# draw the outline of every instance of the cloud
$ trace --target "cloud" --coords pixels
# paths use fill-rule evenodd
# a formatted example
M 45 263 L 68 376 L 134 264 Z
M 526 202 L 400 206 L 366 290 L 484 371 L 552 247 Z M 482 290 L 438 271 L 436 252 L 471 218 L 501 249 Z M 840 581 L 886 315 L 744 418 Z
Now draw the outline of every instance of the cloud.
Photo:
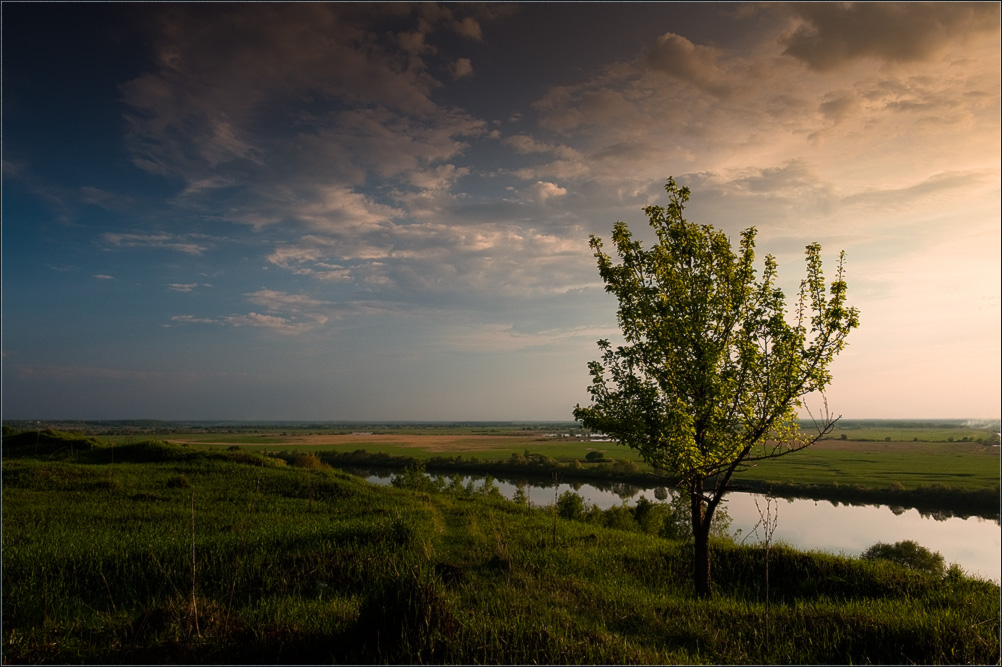
M 524 154 L 548 152 L 553 151 L 554 145 L 546 142 L 541 142 L 531 136 L 520 134 L 507 137 L 502 142 L 513 147 L 517 153 Z
M 448 190 L 454 185 L 457 180 L 470 174 L 470 169 L 466 167 L 458 167 L 452 164 L 441 164 L 432 169 L 416 171 L 409 174 L 408 179 L 410 183 L 425 192 Z
M 200 255 L 208 249 L 206 245 L 191 242 L 188 237 L 163 233 L 150 233 L 146 234 L 128 233 L 106 233 L 102 236 L 106 242 L 116 247 L 141 247 L 169 249 L 193 255 Z
M 830 71 L 862 58 L 901 63 L 928 60 L 940 54 L 953 44 L 997 34 L 999 30 L 999 3 L 893 3 L 877 2 L 835 3 L 821 2 L 817 3 L 793 3 L 784 7 L 802 22 L 797 27 L 780 37 L 780 44 L 785 47 L 784 54 L 798 59 L 817 71 Z
M 102 280 L 114 280 L 114 277 L 110 275 L 104 274 L 96 274 L 93 276 L 95 279 Z
M 267 256 L 271 264 L 297 275 L 307 276 L 322 282 L 347 283 L 364 292 L 377 293 L 385 300 L 437 299 L 450 298 L 461 308 L 486 299 L 561 293 L 591 282 L 589 271 L 590 260 L 584 231 L 573 227 L 552 232 L 516 224 L 482 223 L 475 225 L 455 225 L 432 221 L 412 222 L 404 224 L 388 223 L 379 227 L 342 234 L 333 228 L 284 244 Z M 550 198 L 564 196 L 564 190 L 552 183 L 539 183 L 528 191 L 533 208 Z
M 212 318 L 196 317 L 188 315 L 171 316 L 171 321 L 180 324 L 208 324 L 228 326 L 238 328 L 245 327 L 262 328 L 286 335 L 302 334 L 313 330 L 326 323 L 326 318 L 320 317 L 306 320 L 302 320 L 292 317 L 286 317 L 250 312 L 250 313 Z
M 451 24 L 452 29 L 458 34 L 475 41 L 483 41 L 483 36 L 481 28 L 477 20 L 471 17 L 465 17 L 460 20 L 453 21 Z
M 249 302 L 264 309 L 265 313 L 253 311 L 243 314 L 236 314 L 217 317 L 197 317 L 189 315 L 177 315 L 171 317 L 171 321 L 180 324 L 209 324 L 234 327 L 262 328 L 288 335 L 303 334 L 323 327 L 330 319 L 334 304 L 301 294 L 291 294 L 266 288 L 244 295 Z
M 431 164 L 451 159 L 461 153 L 468 145 L 462 138 L 480 136 L 485 132 L 486 123 L 467 114 L 445 110 L 431 118 L 422 118 L 395 112 L 385 108 L 360 108 L 336 113 L 328 122 L 317 124 L 313 132 L 301 134 L 298 138 L 310 150 L 328 151 L 332 148 L 368 171 L 380 177 L 392 176 Z
M 238 328 L 259 328 L 286 335 L 299 335 L 323 331 L 332 324 L 351 318 L 369 317 L 390 312 L 404 312 L 411 307 L 405 304 L 389 306 L 381 303 L 358 301 L 335 302 L 318 298 L 302 293 L 292 293 L 266 288 L 243 294 L 246 301 L 257 308 L 248 312 L 209 317 L 202 317 L 185 314 L 172 316 L 169 324 L 165 326 L 202 324 Z
M 565 347 L 569 341 L 590 345 L 597 339 L 613 338 L 620 334 L 620 330 L 616 328 L 601 328 L 589 326 L 579 326 L 566 329 L 551 329 L 537 332 L 519 331 L 514 325 L 497 323 L 470 326 L 454 326 L 453 330 L 443 336 L 439 342 L 446 347 L 465 351 L 486 352 L 497 354 L 539 348 Z
M 714 47 L 695 44 L 683 36 L 669 32 L 659 37 L 656 44 L 645 56 L 645 61 L 651 68 L 692 84 L 699 88 L 718 96 L 729 96 L 739 81 L 719 64 L 722 54 L 720 50 Z
M 289 271 L 294 274 L 312 277 L 325 282 L 350 282 L 352 278 L 351 270 L 346 266 L 328 261 L 328 257 L 334 252 L 330 247 L 332 243 L 314 236 L 306 236 L 297 245 L 284 245 L 277 248 L 267 256 L 267 261 L 276 266 Z
M 457 80 L 463 78 L 471 77 L 474 75 L 474 71 L 471 60 L 468 58 L 459 58 L 453 63 L 452 70 L 452 79 Z
M 211 285 L 206 283 L 199 283 L 172 283 L 167 286 L 167 290 L 183 293 L 189 293 L 201 287 L 211 287 Z
M 105 209 L 114 211 L 123 210 L 129 207 L 133 203 L 133 199 L 128 196 L 115 194 L 95 187 L 87 186 L 82 186 L 79 190 L 82 200 L 86 203 L 98 206 Z
M 523 196 L 538 205 L 545 205 L 550 199 L 563 197 L 567 195 L 567 190 L 553 183 L 541 181 L 537 182 L 522 192 Z
M 923 200 L 950 193 L 955 193 L 959 196 L 963 191 L 971 191 L 981 185 L 990 185 L 994 179 L 997 185 L 998 171 L 985 170 L 974 172 L 943 172 L 934 174 L 920 182 L 897 188 L 867 188 L 862 192 L 849 195 L 842 200 L 843 204 L 881 211 L 917 207 Z
M 270 289 L 262 289 L 245 295 L 248 300 L 271 311 L 289 311 L 296 312 L 313 311 L 331 306 L 331 302 L 317 299 L 301 294 L 292 294 Z
M 382 175 L 397 173 L 425 160 L 447 159 L 463 147 L 450 137 L 475 131 L 478 122 L 434 103 L 430 95 L 442 84 L 430 75 L 424 58 L 436 55 L 438 49 L 428 41 L 436 25 L 446 23 L 475 39 L 480 24 L 458 15 L 467 10 L 398 5 L 376 13 L 348 5 L 308 4 L 281 8 L 267 5 L 175 5 L 161 9 L 153 37 L 156 66 L 122 85 L 122 101 L 127 105 L 128 139 L 134 163 L 150 173 L 183 177 L 190 193 L 274 179 L 280 165 L 290 179 L 317 177 L 339 172 L 344 184 L 359 183 L 362 174 L 345 166 L 332 170 L 332 165 L 358 162 Z M 323 174 L 288 167 L 300 163 L 298 152 L 330 153 Z M 375 29 L 382 13 L 394 14 L 401 23 L 411 22 L 415 29 L 391 33 Z M 457 77 L 472 74 L 469 58 L 449 59 L 444 63 Z M 332 115 L 323 109 L 347 109 Z M 303 112 L 304 101 L 316 112 Z
M 320 229 L 359 230 L 378 226 L 403 215 L 402 210 L 373 201 L 368 197 L 342 185 L 315 188 L 309 195 L 286 202 L 286 216 L 308 223 L 312 227 Z

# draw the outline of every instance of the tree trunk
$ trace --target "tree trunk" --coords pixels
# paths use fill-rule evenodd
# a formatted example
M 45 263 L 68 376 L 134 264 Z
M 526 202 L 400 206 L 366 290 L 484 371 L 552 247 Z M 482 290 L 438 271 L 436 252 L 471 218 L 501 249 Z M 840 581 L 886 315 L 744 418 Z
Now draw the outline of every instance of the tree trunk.
M 708 598 L 711 594 L 711 577 L 709 541 L 710 524 L 713 512 L 707 506 L 702 494 L 702 479 L 692 485 L 691 494 L 691 501 L 692 523 L 694 543 L 693 578 L 696 595 L 702 598 Z

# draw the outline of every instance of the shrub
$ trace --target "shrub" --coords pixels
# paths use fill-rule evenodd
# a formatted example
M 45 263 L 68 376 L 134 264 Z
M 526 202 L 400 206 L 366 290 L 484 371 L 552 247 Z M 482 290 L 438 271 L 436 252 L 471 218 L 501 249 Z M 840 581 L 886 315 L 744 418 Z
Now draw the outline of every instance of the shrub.
M 923 572 L 940 577 L 944 575 L 945 568 L 943 556 L 937 552 L 933 552 L 911 540 L 897 542 L 893 544 L 877 543 L 870 547 L 861 555 L 864 560 L 887 560 L 916 571 Z
M 292 463 L 296 467 L 310 469 L 317 469 L 328 468 L 330 467 L 319 459 L 316 454 L 310 453 L 296 456 Z
M 397 488 L 402 488 L 416 491 L 431 492 L 438 490 L 435 481 L 428 477 L 425 473 L 425 466 L 423 462 L 416 461 L 403 469 L 400 473 L 396 474 L 391 477 L 391 485 Z
M 575 492 L 568 490 L 559 496 L 556 505 L 557 512 L 562 518 L 569 519 L 578 520 L 583 517 L 585 510 L 585 504 L 583 498 Z
M 664 512 L 661 506 L 656 504 L 641 496 L 637 501 L 633 511 L 633 517 L 637 525 L 642 532 L 649 533 L 656 533 L 659 526 L 657 519 L 664 516 Z
M 623 505 L 611 507 L 604 512 L 605 525 L 610 528 L 621 530 L 635 531 L 637 527 L 632 509 Z

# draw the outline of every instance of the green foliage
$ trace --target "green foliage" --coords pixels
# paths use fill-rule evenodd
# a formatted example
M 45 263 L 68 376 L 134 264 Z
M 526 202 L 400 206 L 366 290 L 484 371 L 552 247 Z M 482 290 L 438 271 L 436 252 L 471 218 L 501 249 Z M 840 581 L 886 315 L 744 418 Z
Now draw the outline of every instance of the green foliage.
M 398 488 L 429 492 L 436 490 L 436 483 L 425 474 L 425 466 L 423 462 L 413 462 L 391 478 L 391 485 Z
M 331 467 L 321 461 L 321 460 L 315 453 L 309 453 L 305 454 L 300 454 L 293 459 L 293 465 L 296 467 L 310 469 L 317 469 L 328 468 Z
M 562 518 L 572 520 L 580 519 L 584 516 L 585 506 L 584 499 L 578 494 L 569 490 L 561 494 L 556 501 L 556 512 Z
M 817 436 L 805 437 L 798 427 L 796 411 L 804 394 L 824 390 L 831 380 L 828 367 L 858 323 L 858 311 L 846 305 L 843 252 L 834 282 L 826 289 L 818 243 L 806 247 L 807 274 L 791 313 L 778 286 L 777 261 L 768 254 L 760 279 L 754 267 L 755 228 L 743 231 L 737 254 L 726 235 L 710 226 L 686 222 L 682 213 L 691 191 L 669 179 L 665 186 L 669 205 L 644 208 L 659 242 L 646 251 L 622 221 L 615 224 L 612 236 L 620 264 L 604 252 L 601 239 L 591 236 L 600 275 L 619 303 L 617 317 L 626 344 L 614 347 L 607 339 L 598 341 L 603 359 L 589 363 L 592 405 L 575 407 L 574 416 L 587 428 L 603 432 L 640 453 L 647 463 L 676 477 L 690 495 L 693 524 L 706 578 L 696 575 L 697 591 L 709 595 L 709 560 L 706 546 L 713 514 L 733 474 L 743 465 L 802 449 L 832 429 L 836 420 L 825 418 Z M 706 492 L 703 481 L 715 476 L 715 490 Z
M 626 344 L 615 348 L 608 340 L 599 341 L 603 361 L 590 362 L 592 406 L 577 406 L 573 414 L 585 427 L 604 432 L 641 453 L 647 463 L 680 476 L 684 483 L 729 470 L 739 461 L 765 456 L 767 439 L 799 443 L 795 410 L 802 395 L 824 389 L 831 380 L 828 365 L 843 348 L 847 334 L 858 325 L 858 311 L 847 306 L 842 262 L 827 299 L 818 244 L 807 245 L 807 274 L 788 322 L 784 292 L 777 287 L 777 264 L 771 255 L 765 258 L 765 272 L 757 280 L 754 265 L 755 228 L 743 231 L 738 254 L 734 254 L 728 237 L 711 226 L 689 223 L 681 216 L 690 191 L 669 179 L 665 189 L 669 196 L 669 207 L 649 206 L 644 210 L 660 242 L 647 251 L 634 239 L 625 223 L 616 223 L 612 238 L 622 263 L 615 265 L 597 237 L 590 239 L 606 289 L 619 299 L 618 319 Z
M 943 556 L 938 552 L 933 552 L 914 541 L 907 540 L 897 542 L 893 544 L 877 543 L 867 549 L 861 557 L 867 560 L 880 560 L 889 561 L 918 572 L 922 572 L 937 577 L 944 576 L 945 569 Z

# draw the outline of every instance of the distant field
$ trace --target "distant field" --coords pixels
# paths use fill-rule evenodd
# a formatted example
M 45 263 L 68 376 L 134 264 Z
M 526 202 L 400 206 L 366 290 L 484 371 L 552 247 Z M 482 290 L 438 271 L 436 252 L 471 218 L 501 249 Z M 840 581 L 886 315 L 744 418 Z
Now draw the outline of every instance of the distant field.
M 999 466 L 1000 456 L 999 447 L 980 445 L 976 443 L 896 442 L 860 442 L 836 440 L 820 442 L 808 449 L 785 457 L 763 462 L 755 468 L 739 474 L 741 479 L 804 484 L 841 484 L 880 488 L 892 486 L 896 482 L 907 488 L 940 484 L 961 489 L 976 489 L 995 488 L 1000 484 Z
M 590 451 L 604 451 L 606 458 L 627 460 L 640 464 L 641 470 L 648 470 L 634 450 L 608 443 L 581 439 L 588 434 L 571 423 L 401 423 L 253 424 L 247 423 L 190 425 L 163 423 L 92 423 L 66 424 L 111 443 L 125 444 L 151 438 L 208 447 L 244 447 L 258 451 L 286 452 L 309 451 L 365 452 L 423 459 L 445 456 L 461 456 L 467 459 L 504 460 L 527 451 L 552 457 L 565 464 L 583 460 Z M 991 490 L 999 486 L 999 447 L 980 443 L 998 442 L 998 422 L 977 424 L 956 420 L 842 420 L 833 434 L 806 451 L 763 463 L 739 474 L 737 481 L 772 482 L 804 485 L 855 486 L 878 489 L 927 487 L 936 484 L 960 490 Z
M 852 428 L 836 428 L 827 438 L 832 439 L 840 439 L 844 436 L 847 441 L 889 441 L 944 442 L 960 442 L 965 441 L 976 442 L 981 440 L 987 443 L 993 438 L 998 442 L 998 435 L 986 429 L 958 427 L 949 428 L 941 427 L 909 428 L 885 427 L 856 427 Z
M 284 435 L 232 434 L 221 435 L 213 434 L 184 435 L 170 438 L 172 442 L 206 445 L 238 445 L 257 446 L 285 451 L 352 451 L 360 449 L 373 453 L 380 453 L 424 459 L 436 456 L 473 456 L 483 459 L 507 459 L 513 454 L 521 454 L 528 450 L 534 453 L 542 453 L 564 462 L 584 458 L 587 453 L 594 450 L 606 451 L 608 457 L 639 461 L 639 457 L 634 451 L 610 442 L 590 442 L 550 437 L 540 433 L 517 433 L 506 435 L 395 433 L 389 434 L 383 433 L 361 434 L 292 434 Z
M 898 484 L 907 489 L 938 484 L 966 490 L 995 488 L 999 483 L 999 448 L 970 442 L 915 442 L 910 439 L 903 441 L 883 441 L 825 440 L 802 452 L 763 463 L 738 475 L 739 480 L 828 485 L 859 485 L 872 488 L 886 488 Z M 582 460 L 592 450 L 604 451 L 606 457 L 641 462 L 635 451 L 609 442 L 591 442 L 549 437 L 539 433 L 513 433 L 509 435 L 479 435 L 468 433 L 446 433 L 290 434 L 205 434 L 171 437 L 170 441 L 211 446 L 237 446 L 277 451 L 354 451 L 360 449 L 370 452 L 425 459 L 437 456 L 459 456 L 498 460 L 528 451 L 549 456 L 563 462 Z M 913 429 L 909 433 L 919 433 L 925 429 Z

